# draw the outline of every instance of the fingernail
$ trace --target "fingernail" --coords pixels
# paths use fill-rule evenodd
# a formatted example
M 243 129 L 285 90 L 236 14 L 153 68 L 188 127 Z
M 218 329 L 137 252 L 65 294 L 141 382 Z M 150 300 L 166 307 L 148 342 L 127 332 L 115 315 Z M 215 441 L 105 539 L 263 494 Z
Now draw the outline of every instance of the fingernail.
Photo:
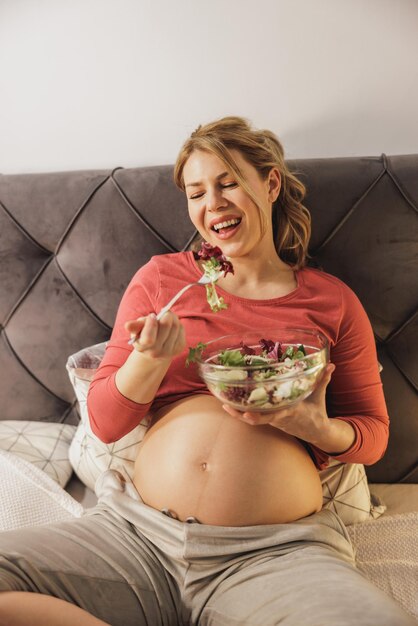
M 255 423 L 255 419 L 253 417 L 247 416 L 244 413 L 240 419 L 245 422 L 250 424 L 254 424 Z

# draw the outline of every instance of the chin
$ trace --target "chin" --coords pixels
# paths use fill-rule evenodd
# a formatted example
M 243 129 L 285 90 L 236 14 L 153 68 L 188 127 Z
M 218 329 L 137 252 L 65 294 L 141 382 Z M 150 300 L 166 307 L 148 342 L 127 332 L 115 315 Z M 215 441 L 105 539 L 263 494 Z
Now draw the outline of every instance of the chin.
M 237 258 L 244 256 L 248 252 L 239 244 L 229 244 L 226 242 L 222 246 L 223 242 L 219 242 L 215 244 L 220 247 L 225 256 L 232 259 Z

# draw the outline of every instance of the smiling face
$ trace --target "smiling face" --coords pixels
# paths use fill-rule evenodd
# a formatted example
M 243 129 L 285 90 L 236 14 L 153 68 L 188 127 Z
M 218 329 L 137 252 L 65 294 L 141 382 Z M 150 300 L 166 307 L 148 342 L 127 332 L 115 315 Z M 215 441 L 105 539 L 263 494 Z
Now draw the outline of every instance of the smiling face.
M 271 218 L 271 207 L 280 190 L 280 176 L 277 170 L 272 169 L 267 179 L 263 180 L 255 168 L 245 160 L 239 151 L 235 150 L 230 151 L 244 178 L 257 199 L 259 209 L 253 200 L 238 183 L 231 171 L 217 155 L 205 151 L 195 150 L 184 164 L 183 177 L 188 203 L 189 216 L 202 237 L 212 245 L 218 245 L 226 255 L 232 258 L 244 256 L 263 248 L 267 242 L 270 247 L 273 240 Z M 263 229 L 260 213 L 262 214 L 267 228 Z

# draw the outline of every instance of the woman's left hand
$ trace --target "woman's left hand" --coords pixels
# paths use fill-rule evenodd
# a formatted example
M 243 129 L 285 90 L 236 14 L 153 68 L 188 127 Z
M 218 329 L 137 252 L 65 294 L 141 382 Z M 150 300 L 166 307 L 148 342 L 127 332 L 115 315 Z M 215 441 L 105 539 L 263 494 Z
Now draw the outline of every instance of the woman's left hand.
M 331 379 L 332 374 L 335 369 L 335 365 L 329 363 L 325 369 L 323 375 L 314 392 L 306 399 L 286 408 L 280 409 L 275 412 L 262 413 L 252 412 L 240 412 L 227 405 L 223 405 L 224 410 L 234 417 L 254 426 L 268 424 L 283 431 L 288 434 L 314 444 L 322 439 L 329 426 L 330 420 L 327 415 L 325 398 L 326 394 L 326 389 Z

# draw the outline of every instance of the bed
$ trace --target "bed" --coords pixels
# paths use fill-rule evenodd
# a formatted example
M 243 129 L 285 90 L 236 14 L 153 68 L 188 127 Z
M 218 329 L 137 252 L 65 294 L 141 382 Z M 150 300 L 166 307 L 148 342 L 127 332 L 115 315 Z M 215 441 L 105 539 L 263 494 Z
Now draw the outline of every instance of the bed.
M 172 183 L 172 165 L 137 168 L 6 175 L 0 176 L 0 407 L 0 463 L 10 480 L 27 481 L 21 492 L 23 500 L 37 483 L 47 496 L 40 519 L 58 498 L 64 515 L 79 515 L 95 502 L 94 477 L 108 467 L 131 464 L 136 444 L 147 428 L 138 431 L 134 440 L 102 449 L 86 425 L 85 394 L 112 327 L 118 303 L 131 277 L 153 255 L 189 249 L 196 235 L 187 213 L 185 197 Z M 357 567 L 394 597 L 418 620 L 418 363 L 417 359 L 418 241 L 418 154 L 370 157 L 304 159 L 287 162 L 307 186 L 306 204 L 312 213 L 311 262 L 346 282 L 359 295 L 373 326 L 391 425 L 388 449 L 382 460 L 370 467 L 356 469 L 356 483 L 346 483 L 346 494 L 361 483 L 366 503 L 359 518 L 355 500 L 350 503 L 340 495 L 346 468 L 338 468 L 338 488 L 329 488 L 323 503 L 339 512 L 351 510 L 348 527 L 357 552 Z M 2 513 L 4 527 L 18 524 L 6 504 L 3 480 Z M 26 500 L 24 524 L 41 523 L 29 515 L 35 505 Z

